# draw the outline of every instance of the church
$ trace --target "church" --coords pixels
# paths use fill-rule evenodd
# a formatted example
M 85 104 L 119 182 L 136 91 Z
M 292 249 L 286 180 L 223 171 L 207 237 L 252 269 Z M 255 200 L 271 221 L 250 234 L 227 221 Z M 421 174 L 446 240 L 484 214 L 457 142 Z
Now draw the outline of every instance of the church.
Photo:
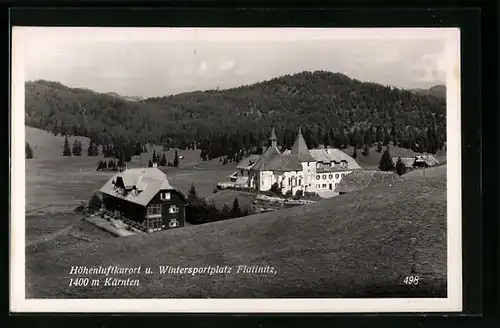
M 328 191 L 334 192 L 336 186 L 344 176 L 355 170 L 362 169 L 353 158 L 338 149 L 331 148 L 309 149 L 299 128 L 297 137 L 291 149 L 281 152 L 278 147 L 276 134 L 273 127 L 269 139 L 270 145 L 262 155 L 251 155 L 240 162 L 237 166 L 238 171 L 233 174 L 230 178 L 235 185 L 261 191 L 268 191 L 275 183 L 280 188 L 283 194 L 290 193 L 294 196 L 297 191 L 318 193 Z

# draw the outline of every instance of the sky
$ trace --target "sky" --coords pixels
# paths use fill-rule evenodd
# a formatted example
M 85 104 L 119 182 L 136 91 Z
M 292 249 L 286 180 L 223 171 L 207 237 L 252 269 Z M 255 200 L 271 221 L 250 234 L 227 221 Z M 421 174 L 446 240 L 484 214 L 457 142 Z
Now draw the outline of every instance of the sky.
M 14 27 L 13 48 L 17 41 L 22 45 L 22 56 L 24 60 L 24 76 L 26 81 L 40 79 L 60 82 L 68 86 L 88 88 L 100 92 L 114 92 L 127 96 L 154 97 L 198 90 L 222 89 L 255 83 L 283 75 L 307 71 L 322 70 L 342 73 L 356 79 L 404 88 L 428 88 L 437 84 L 444 84 L 449 64 L 448 60 L 450 35 L 456 36 L 457 32 L 453 29 L 273 29 L 215 29 L 143 28 L 47 27 Z

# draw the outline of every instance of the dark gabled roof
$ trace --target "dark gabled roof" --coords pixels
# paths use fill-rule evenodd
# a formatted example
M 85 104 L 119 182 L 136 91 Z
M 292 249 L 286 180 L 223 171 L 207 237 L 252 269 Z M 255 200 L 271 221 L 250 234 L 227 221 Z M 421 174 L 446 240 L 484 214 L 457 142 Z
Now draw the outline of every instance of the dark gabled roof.
M 306 143 L 301 132 L 301 130 L 299 127 L 299 132 L 295 142 L 292 147 L 291 149 L 290 156 L 297 158 L 299 162 L 312 162 L 316 161 L 312 156 L 310 153 Z
M 252 170 L 263 171 L 269 162 L 271 162 L 275 157 L 280 156 L 282 155 L 276 147 L 269 147 L 261 156 L 259 159 L 252 168 Z
M 249 169 L 255 164 L 256 164 L 259 159 L 260 159 L 261 155 L 253 154 L 252 154 L 243 159 L 237 164 L 236 168 L 239 169 Z
M 281 155 L 276 157 L 275 157 L 265 166 L 263 170 L 270 171 L 298 171 L 302 170 L 302 166 L 298 159 L 292 156 L 288 155 Z

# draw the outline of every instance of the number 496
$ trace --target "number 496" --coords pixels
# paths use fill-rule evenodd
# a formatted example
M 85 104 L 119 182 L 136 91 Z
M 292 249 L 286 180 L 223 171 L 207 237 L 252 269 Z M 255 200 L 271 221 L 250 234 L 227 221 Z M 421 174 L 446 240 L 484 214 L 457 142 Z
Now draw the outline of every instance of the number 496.
M 417 285 L 419 282 L 419 276 L 408 276 L 404 279 L 404 283 L 410 285 Z

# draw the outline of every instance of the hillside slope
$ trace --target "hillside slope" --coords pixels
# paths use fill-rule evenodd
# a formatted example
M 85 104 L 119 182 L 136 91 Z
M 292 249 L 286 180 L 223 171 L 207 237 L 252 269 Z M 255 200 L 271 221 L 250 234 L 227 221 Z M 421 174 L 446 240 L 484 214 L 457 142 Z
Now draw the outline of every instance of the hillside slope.
M 412 89 L 412 91 L 425 96 L 429 95 L 441 98 L 446 99 L 446 86 L 444 85 L 437 85 L 427 89 Z
M 47 131 L 27 126 L 25 128 L 25 141 L 29 143 L 32 147 L 35 159 L 48 159 L 58 157 L 62 157 L 65 137 L 63 136 L 56 136 Z M 82 156 L 87 156 L 87 152 L 90 140 L 89 138 L 80 136 L 69 136 L 68 141 L 71 148 L 75 139 L 82 143 Z
M 28 297 L 53 298 L 190 298 L 303 297 L 446 297 L 446 176 L 438 176 L 433 179 L 420 179 L 404 180 L 392 186 L 381 186 L 343 195 L 311 205 L 298 207 L 226 221 L 146 235 L 57 247 L 59 241 L 53 240 L 39 248 L 27 248 L 26 277 Z M 141 284 L 136 287 L 68 287 L 70 266 L 92 266 L 151 267 L 155 274 L 116 277 L 139 279 Z M 227 274 L 158 274 L 158 265 L 180 267 L 231 266 L 233 271 Z M 239 265 L 273 266 L 276 274 L 235 274 Z M 419 275 L 419 286 L 404 285 L 403 280 L 410 275 Z M 93 276 L 103 281 L 105 276 Z
M 59 83 L 40 80 L 26 83 L 26 125 L 57 132 L 88 136 L 103 142 L 122 136 L 134 139 L 169 142 L 173 147 L 186 146 L 197 143 L 208 149 L 211 142 L 225 143 L 210 151 L 215 157 L 223 155 L 219 153 L 238 147 L 227 140 L 247 146 L 256 146 L 267 140 L 270 126 L 275 124 L 280 144 L 287 145 L 293 142 L 298 125 L 302 125 L 304 136 L 310 147 L 314 147 L 314 143 L 323 142 L 328 133 L 332 143 L 363 143 L 368 132 L 372 141 L 380 141 L 394 128 L 394 138 L 404 139 L 406 134 L 419 134 L 430 126 L 435 126 L 439 139 L 445 138 L 446 112 L 445 101 L 441 98 L 357 80 L 338 73 L 315 71 L 284 76 L 247 86 L 217 91 L 191 92 L 165 97 L 150 98 L 140 101 L 129 101 L 122 96 L 118 97 L 113 94 L 100 94 L 89 90 L 69 87 Z M 378 136 L 374 128 L 380 128 Z

